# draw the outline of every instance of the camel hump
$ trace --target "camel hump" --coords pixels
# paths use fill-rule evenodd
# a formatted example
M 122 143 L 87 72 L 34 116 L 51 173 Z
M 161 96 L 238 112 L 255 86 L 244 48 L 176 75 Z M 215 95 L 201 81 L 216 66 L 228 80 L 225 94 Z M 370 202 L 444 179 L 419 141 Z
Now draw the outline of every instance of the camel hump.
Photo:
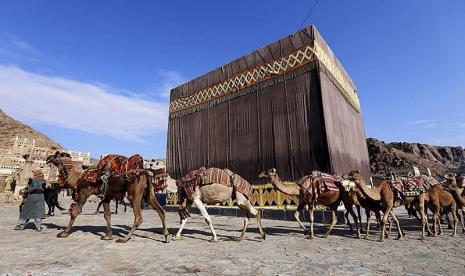
M 233 174 L 231 177 L 234 190 L 242 194 L 248 199 L 250 200 L 250 197 L 252 193 L 252 188 L 251 184 L 239 175 L 237 174 Z
M 217 168 L 207 168 L 203 174 L 203 184 L 208 184 L 215 183 L 222 184 L 226 186 L 232 186 L 231 183 L 231 177 L 226 170 L 221 169 Z
M 132 171 L 143 169 L 143 158 L 138 154 L 136 154 L 124 160 L 120 166 L 120 170 L 119 171 L 123 173 L 126 172 L 126 173 Z

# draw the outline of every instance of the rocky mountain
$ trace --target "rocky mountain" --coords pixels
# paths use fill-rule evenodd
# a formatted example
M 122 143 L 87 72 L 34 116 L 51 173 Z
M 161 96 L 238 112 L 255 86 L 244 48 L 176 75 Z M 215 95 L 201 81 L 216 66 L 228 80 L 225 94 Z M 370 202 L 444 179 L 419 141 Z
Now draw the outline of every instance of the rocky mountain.
M 426 168 L 430 169 L 433 175 L 437 176 L 441 176 L 448 172 L 452 172 L 465 173 L 465 149 L 461 147 L 437 146 L 433 146 L 425 144 L 415 143 L 398 142 L 386 143 L 373 138 L 368 138 L 367 142 L 370 159 L 371 169 L 374 177 L 380 177 L 388 175 L 390 171 L 400 175 L 405 175 L 408 171 L 412 171 L 412 165 L 418 166 L 422 173 L 426 173 Z
M 40 147 L 55 149 L 63 149 L 63 147 L 48 137 L 43 134 L 20 122 L 10 117 L 6 114 L 0 109 L 0 148 L 8 148 L 13 144 L 11 138 L 17 136 L 21 138 L 31 138 L 36 139 L 36 145 Z

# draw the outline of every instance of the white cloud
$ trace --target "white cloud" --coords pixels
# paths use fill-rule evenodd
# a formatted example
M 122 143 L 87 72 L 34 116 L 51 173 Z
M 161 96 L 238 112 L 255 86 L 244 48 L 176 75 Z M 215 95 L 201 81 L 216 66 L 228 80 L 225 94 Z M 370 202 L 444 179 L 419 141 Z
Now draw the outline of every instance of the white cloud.
M 163 80 L 160 85 L 156 86 L 153 90 L 156 94 L 160 96 L 165 98 L 169 98 L 170 94 L 170 90 L 176 87 L 185 82 L 185 80 L 183 76 L 177 72 L 175 71 L 165 70 L 158 73 Z
M 118 139 L 142 142 L 149 135 L 159 131 L 165 131 L 167 127 L 168 109 L 168 103 L 154 100 L 150 100 L 146 97 L 131 96 L 126 90 L 121 93 L 116 90 L 108 87 L 60 77 L 49 76 L 25 71 L 15 66 L 0 66 L 0 107 L 8 114 L 17 119 L 30 123 L 37 123 L 84 131 L 90 133 L 110 136 Z M 173 80 L 168 73 L 167 83 Z
M 0 37 L 0 55 L 6 56 L 18 60 L 23 60 L 35 62 L 38 62 L 39 51 L 34 47 L 25 41 L 13 35 L 9 34 L 6 34 Z
M 437 121 L 433 120 L 417 120 L 415 121 L 409 122 L 405 125 L 410 126 L 417 126 L 429 129 L 438 127 L 439 125 L 439 123 Z

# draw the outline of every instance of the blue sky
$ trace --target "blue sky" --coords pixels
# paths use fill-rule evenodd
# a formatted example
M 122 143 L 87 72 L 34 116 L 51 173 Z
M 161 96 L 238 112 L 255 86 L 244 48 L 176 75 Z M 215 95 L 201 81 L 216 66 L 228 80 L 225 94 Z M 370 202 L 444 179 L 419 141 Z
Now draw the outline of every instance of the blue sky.
M 15 1 L 3 2 L 0 9 L 0 108 L 10 115 L 36 128 L 69 149 L 87 151 L 97 157 L 102 153 L 115 152 L 127 155 L 141 152 L 146 158 L 165 157 L 166 147 L 167 108 L 169 89 L 297 30 L 314 1 L 162 1 L 114 1 Z M 440 145 L 465 145 L 465 1 L 350 1 L 320 0 L 306 25 L 315 24 L 358 86 L 367 135 L 387 141 L 415 141 Z

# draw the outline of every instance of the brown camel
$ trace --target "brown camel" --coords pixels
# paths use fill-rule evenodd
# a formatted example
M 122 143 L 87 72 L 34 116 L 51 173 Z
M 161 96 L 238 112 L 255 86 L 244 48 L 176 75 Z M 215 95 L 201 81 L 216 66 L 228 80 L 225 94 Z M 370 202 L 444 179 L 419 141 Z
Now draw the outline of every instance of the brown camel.
M 341 202 L 342 201 L 345 207 L 349 212 L 353 218 L 356 226 L 357 238 L 360 238 L 360 232 L 357 217 L 353 210 L 353 206 L 348 199 L 347 195 L 341 182 L 336 181 L 334 182 L 338 189 L 321 191 L 319 188 L 314 188 L 320 186 L 321 177 L 319 172 L 314 171 L 311 176 L 305 176 L 298 180 L 297 183 L 285 184 L 281 181 L 276 169 L 272 168 L 260 174 L 259 177 L 268 179 L 274 187 L 284 194 L 298 197 L 298 205 L 294 216 L 300 227 L 304 229 L 305 233 L 308 233 L 308 238 L 313 240 L 314 236 L 313 226 L 314 220 L 314 211 L 315 205 L 323 205 L 329 207 L 332 212 L 332 221 L 328 229 L 324 235 L 326 239 L 337 222 L 336 214 L 337 209 Z M 308 207 L 310 226 L 310 232 L 300 220 L 300 213 L 306 205 Z M 308 186 L 302 185 L 305 181 L 310 181 Z
M 437 225 L 439 226 L 439 234 L 443 233 L 441 224 L 440 219 L 441 210 L 446 210 L 452 212 L 454 220 L 454 228 L 452 236 L 456 236 L 457 220 L 457 205 L 451 193 L 443 189 L 441 185 L 434 185 L 419 196 L 419 207 L 422 220 L 422 234 L 421 239 L 425 239 L 425 227 L 427 227 L 428 234 L 438 236 Z M 425 205 L 426 203 L 428 207 L 433 213 L 434 235 L 432 232 L 428 223 L 428 219 L 426 215 Z M 416 178 L 417 186 L 421 186 L 424 185 L 424 179 L 420 177 Z
M 461 216 L 457 209 L 457 215 L 457 216 L 461 224 L 463 232 L 465 233 L 465 227 L 463 219 L 465 219 L 465 189 L 462 187 L 458 187 L 456 179 L 456 175 L 452 173 L 448 173 L 443 177 L 448 181 L 449 185 L 450 193 L 451 193 L 453 197 L 457 204 L 457 208 L 461 208 L 462 212 Z
M 404 235 L 401 229 L 398 219 L 392 211 L 394 206 L 395 196 L 391 185 L 386 180 L 382 180 L 377 187 L 373 188 L 368 187 L 359 171 L 351 171 L 347 177 L 356 184 L 356 188 L 354 190 L 358 200 L 367 213 L 367 232 L 365 238 L 367 238 L 369 234 L 370 222 L 370 211 L 374 211 L 377 216 L 381 210 L 383 213 L 383 217 L 380 221 L 381 230 L 380 241 L 384 241 L 386 230 L 386 223 L 390 216 L 392 217 L 397 226 L 398 232 L 398 239 L 402 239 Z
M 358 208 L 358 210 L 362 207 L 364 208 L 366 216 L 366 234 L 364 238 L 368 240 L 370 228 L 371 222 L 371 212 L 374 212 L 376 218 L 379 224 L 381 224 L 381 212 L 383 209 L 381 203 L 369 200 L 357 186 L 353 186 L 349 192 L 349 198 L 353 204 Z M 391 214 L 388 219 L 389 223 L 389 230 L 385 233 L 387 238 L 389 238 L 391 233 L 392 223 Z M 402 239 L 403 236 L 397 238 Z M 360 216 L 360 210 L 359 212 L 359 218 Z M 359 223 L 361 224 L 361 220 Z
M 208 225 L 212 233 L 212 242 L 218 242 L 218 238 L 213 226 L 211 218 L 206 209 L 205 204 L 215 204 L 224 202 L 235 197 L 237 205 L 243 213 L 244 217 L 244 223 L 242 231 L 239 237 L 233 238 L 237 241 L 241 241 L 243 238 L 247 229 L 251 215 L 256 217 L 260 233 L 264 240 L 267 234 L 263 231 L 261 223 L 261 212 L 254 208 L 249 199 L 251 188 L 250 184 L 241 177 L 227 169 L 209 168 L 210 169 L 201 168 L 191 172 L 181 180 L 177 182 L 177 186 L 178 199 L 180 206 L 181 225 L 173 240 L 180 240 L 183 229 L 187 221 L 188 214 L 187 210 L 195 203 Z M 185 208 L 183 205 L 186 200 Z
M 104 195 L 104 217 L 107 223 L 107 230 L 105 236 L 102 236 L 101 240 L 112 240 L 111 215 L 109 202 L 113 199 L 119 201 L 123 200 L 126 194 L 128 199 L 133 206 L 134 217 L 135 217 L 133 226 L 126 236 L 117 240 L 118 243 L 124 243 L 128 241 L 136 229 L 140 226 L 143 221 L 141 213 L 141 203 L 144 193 L 148 202 L 157 212 L 161 220 L 163 227 L 163 234 L 167 243 L 169 234 L 166 225 L 165 212 L 156 199 L 154 188 L 149 181 L 150 177 L 147 170 L 138 170 L 133 174 L 113 174 L 108 176 L 107 184 L 107 188 L 101 188 L 105 186 L 100 178 L 96 183 L 85 180 L 81 171 L 75 168 L 65 167 L 62 158 L 66 156 L 58 153 L 48 157 L 46 162 L 55 165 L 58 169 L 63 184 L 73 189 L 73 198 L 75 202 L 71 204 L 69 212 L 70 214 L 70 220 L 68 225 L 65 230 L 59 233 L 56 237 L 65 238 L 69 236 L 72 227 L 78 215 L 82 212 L 82 208 L 90 195 Z

